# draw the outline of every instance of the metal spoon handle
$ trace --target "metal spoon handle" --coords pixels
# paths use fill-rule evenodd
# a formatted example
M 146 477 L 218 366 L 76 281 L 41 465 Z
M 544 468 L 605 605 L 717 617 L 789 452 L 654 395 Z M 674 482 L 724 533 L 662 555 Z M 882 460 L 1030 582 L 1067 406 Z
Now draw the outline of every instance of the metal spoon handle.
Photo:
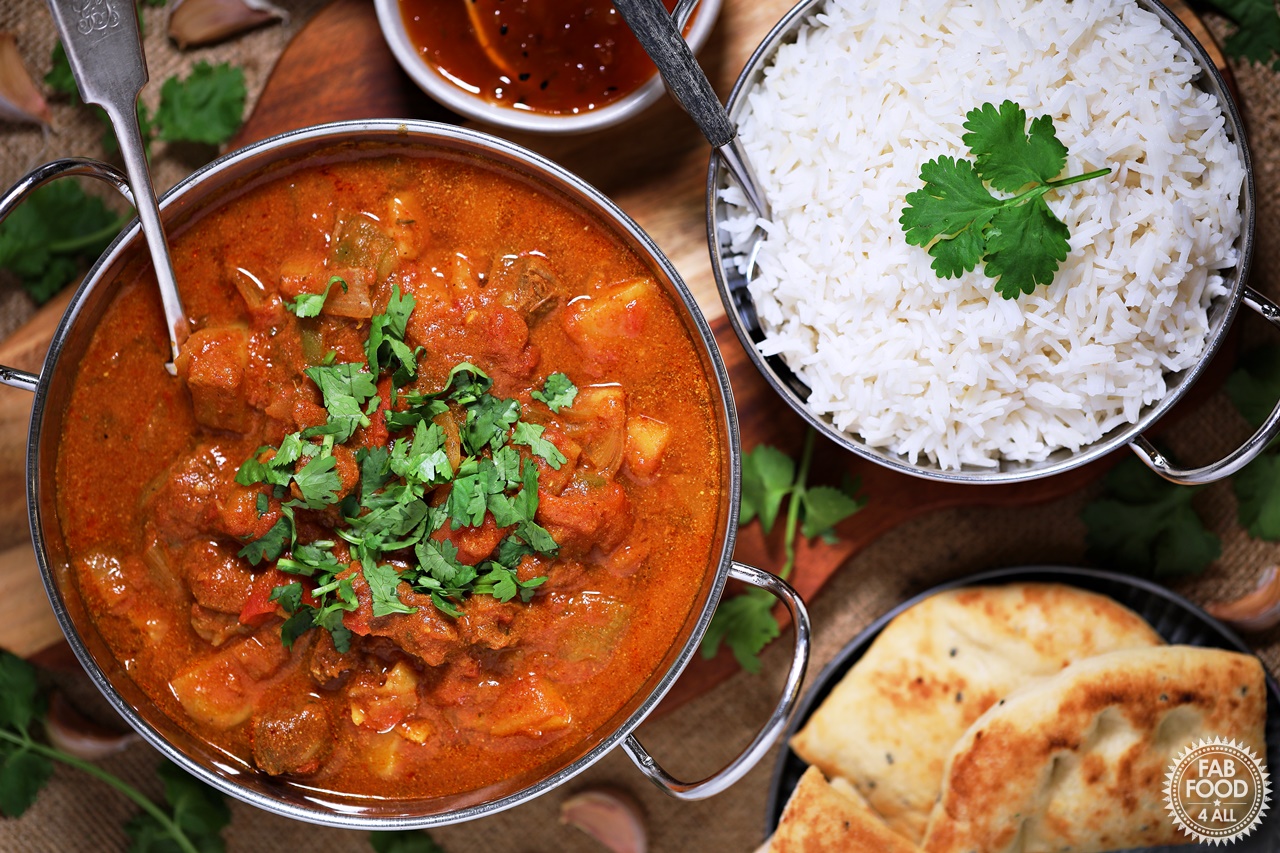
M 747 162 L 745 153 L 736 141 L 737 130 L 681 33 L 680 24 L 666 9 L 662 0 L 614 0 L 614 5 L 655 64 L 669 92 L 694 121 L 712 146 L 725 157 L 727 167 L 741 186 L 750 204 L 761 217 L 768 218 L 768 205 Z M 682 1 L 677 7 L 677 15 L 688 15 L 692 4 Z
M 129 0 L 47 0 L 82 99 L 87 103 L 99 105 L 106 113 L 117 137 L 138 214 L 148 245 L 160 290 L 174 359 L 189 330 L 179 295 L 153 185 L 137 115 L 137 99 L 148 78 L 134 3 Z

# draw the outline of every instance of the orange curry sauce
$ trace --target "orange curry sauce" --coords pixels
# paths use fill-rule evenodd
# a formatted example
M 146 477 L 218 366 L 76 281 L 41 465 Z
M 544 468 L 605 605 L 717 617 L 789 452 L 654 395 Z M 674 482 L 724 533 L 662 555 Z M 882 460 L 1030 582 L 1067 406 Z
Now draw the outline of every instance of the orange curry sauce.
M 595 220 L 536 186 L 473 158 L 409 155 L 365 156 L 287 172 L 222 204 L 177 234 L 172 252 L 186 310 L 198 329 L 181 361 L 186 382 L 164 372 L 168 342 L 151 274 L 125 282 L 99 324 L 75 381 L 58 452 L 58 510 L 80 594 L 112 652 L 148 696 L 179 725 L 251 765 L 314 790 L 373 797 L 429 798 L 485 789 L 572 760 L 609 732 L 614 717 L 645 685 L 681 634 L 721 538 L 723 448 L 701 359 L 674 307 L 642 262 Z M 302 371 L 332 351 L 340 362 L 362 360 L 370 313 L 381 312 L 394 284 L 416 299 L 405 341 L 425 349 L 415 390 L 435 391 L 459 361 L 471 361 L 494 378 L 493 394 L 520 400 L 524 420 L 540 423 L 569 461 L 557 472 L 542 465 L 537 519 L 560 544 L 558 558 L 526 557 L 518 574 L 550 576 L 529 604 L 473 594 L 452 619 L 401 582 L 400 595 L 416 611 L 374 618 L 362 594 L 350 650 L 340 654 L 326 630 L 311 629 L 287 651 L 280 641 L 281 611 L 242 622 L 251 597 L 280 581 L 270 562 L 254 567 L 236 552 L 278 517 L 278 499 L 263 516 L 254 504 L 267 487 L 235 484 L 236 468 L 261 445 L 278 445 L 285 434 L 325 421 L 321 395 Z M 300 319 L 284 309 L 281 298 L 320 290 L 334 273 L 351 283 L 316 319 Z M 580 389 L 578 400 L 557 414 L 530 396 L 552 372 L 564 372 Z M 325 512 L 298 509 L 298 540 L 334 539 Z M 369 427 L 352 439 L 367 446 L 404 437 Z M 463 528 L 452 533 L 463 552 L 483 530 Z
M 607 105 L 633 92 L 657 72 L 654 66 L 610 0 L 400 0 L 401 13 L 410 39 L 428 65 L 459 86 L 490 101 L 542 114 L 576 114 Z M 677 0 L 664 0 L 669 11 Z

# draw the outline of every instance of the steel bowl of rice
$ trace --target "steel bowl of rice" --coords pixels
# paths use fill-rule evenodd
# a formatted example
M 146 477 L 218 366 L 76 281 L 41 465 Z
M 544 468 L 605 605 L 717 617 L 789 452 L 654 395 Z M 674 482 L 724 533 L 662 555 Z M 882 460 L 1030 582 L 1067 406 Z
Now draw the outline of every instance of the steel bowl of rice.
M 708 177 L 708 229 L 713 269 L 735 331 L 767 380 L 810 424 L 856 454 L 912 475 L 947 481 L 991 483 L 1034 479 L 1077 467 L 1127 444 L 1157 472 L 1178 483 L 1206 483 L 1239 470 L 1280 431 L 1280 405 L 1253 436 L 1225 459 L 1188 469 L 1161 455 L 1143 435 L 1193 384 L 1223 340 L 1241 302 L 1280 327 L 1280 308 L 1246 285 L 1254 228 L 1254 182 L 1242 122 L 1222 77 L 1200 44 L 1170 11 L 1154 0 L 821 0 L 800 3 L 770 33 L 747 64 L 727 104 L 744 154 L 768 199 L 767 219 L 755 213 L 717 155 Z M 986 229 L 985 260 L 944 278 L 934 265 L 951 235 L 909 243 L 903 219 L 927 163 L 976 159 L 971 111 L 1009 101 L 1033 123 L 1048 121 L 1066 153 L 1062 178 L 1109 169 L 1102 177 L 1056 188 L 1040 197 L 1064 228 L 1063 258 L 1050 278 L 1009 299 L 1001 295 L 990 264 L 1000 221 Z M 992 191 L 1001 203 L 1015 193 Z

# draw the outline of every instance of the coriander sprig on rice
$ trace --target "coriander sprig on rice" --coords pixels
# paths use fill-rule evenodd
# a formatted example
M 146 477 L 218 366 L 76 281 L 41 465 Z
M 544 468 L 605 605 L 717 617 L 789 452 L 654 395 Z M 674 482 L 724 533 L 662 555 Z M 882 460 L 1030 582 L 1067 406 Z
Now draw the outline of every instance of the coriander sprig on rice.
M 998 108 L 988 102 L 967 113 L 962 140 L 974 156 L 974 162 L 943 155 L 922 165 L 920 175 L 926 186 L 905 196 L 908 204 L 899 220 L 910 244 L 926 247 L 934 260 L 930 267 L 942 278 L 956 278 L 985 261 L 984 273 L 995 281 L 995 290 L 1008 300 L 1033 292 L 1037 284 L 1049 284 L 1068 252 L 1069 229 L 1050 209 L 1043 198 L 1050 190 L 1109 174 L 1108 168 L 1054 181 L 1065 166 L 1068 151 L 1055 134 L 1051 116 L 1045 115 L 1032 121 L 1028 132 L 1026 111 L 1008 99 Z M 998 200 L 983 184 L 1015 196 Z

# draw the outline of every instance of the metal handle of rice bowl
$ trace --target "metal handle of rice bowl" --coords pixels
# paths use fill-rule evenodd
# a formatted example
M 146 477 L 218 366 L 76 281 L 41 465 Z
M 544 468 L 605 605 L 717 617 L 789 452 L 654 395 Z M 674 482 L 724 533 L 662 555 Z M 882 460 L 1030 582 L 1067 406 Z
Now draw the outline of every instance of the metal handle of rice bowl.
M 1280 432 L 1280 402 L 1278 402 L 1264 422 L 1242 445 L 1218 461 L 1196 468 L 1181 468 L 1174 463 L 1141 434 L 1128 445 L 1148 467 L 1165 479 L 1181 485 L 1199 485 L 1211 483 L 1230 476 L 1244 467 L 1261 453 Z M 1280 306 L 1249 286 L 1243 286 L 1242 302 L 1259 314 L 1274 326 L 1280 330 Z
M 664 770 L 631 733 L 623 740 L 622 748 L 644 774 L 661 789 L 675 798 L 688 801 L 711 797 L 730 787 L 752 769 L 772 746 L 789 721 L 795 708 L 807 666 L 810 649 L 810 619 L 802 600 L 791 586 L 773 574 L 734 561 L 729 572 L 729 577 L 768 591 L 786 606 L 791 616 L 794 628 L 794 651 L 782 694 L 768 720 L 750 744 L 723 769 L 696 783 L 681 782 Z

